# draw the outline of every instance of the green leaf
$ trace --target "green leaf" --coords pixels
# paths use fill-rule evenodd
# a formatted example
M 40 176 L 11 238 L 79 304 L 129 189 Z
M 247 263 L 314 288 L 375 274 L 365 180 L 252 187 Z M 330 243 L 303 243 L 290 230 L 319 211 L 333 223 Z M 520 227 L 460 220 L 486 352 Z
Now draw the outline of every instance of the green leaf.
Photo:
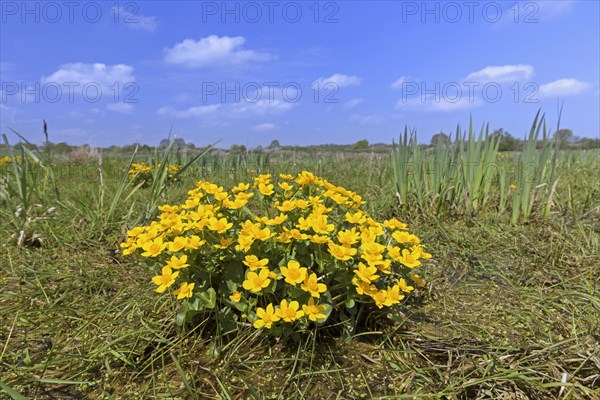
M 210 309 L 214 309 L 216 305 L 216 291 L 212 288 L 210 288 L 205 291 L 198 294 L 197 296 L 197 300 L 201 300 L 200 301 L 203 306 L 203 308 Z

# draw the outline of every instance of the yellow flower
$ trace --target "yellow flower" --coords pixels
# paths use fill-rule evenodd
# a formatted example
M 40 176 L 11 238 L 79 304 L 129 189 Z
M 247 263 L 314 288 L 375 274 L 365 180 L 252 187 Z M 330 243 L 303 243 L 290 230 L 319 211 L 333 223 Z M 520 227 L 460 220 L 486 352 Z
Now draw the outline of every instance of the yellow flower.
M 385 302 L 387 295 L 387 291 L 385 290 L 380 290 L 370 297 L 374 300 L 377 307 L 381 309 L 385 304 Z
M 300 268 L 300 264 L 294 260 L 290 260 L 287 265 L 287 267 L 284 266 L 280 268 L 282 274 L 285 278 L 285 282 L 289 284 L 294 286 L 298 283 L 303 282 L 306 276 L 307 272 L 307 268 L 304 267 Z
M 176 277 L 180 274 L 178 271 L 173 273 L 171 268 L 165 265 L 162 269 L 162 274 L 153 277 L 152 280 L 159 287 L 155 290 L 159 293 L 162 293 L 175 282 Z
M 278 186 L 285 191 L 289 191 L 293 189 L 293 185 L 292 185 L 287 182 L 280 182 L 282 183 L 278 183 Z
M 282 300 L 279 308 L 275 311 L 277 316 L 281 319 L 286 322 L 292 322 L 300 318 L 304 315 L 304 312 L 299 310 L 299 303 L 296 301 L 291 301 L 288 305 L 288 301 L 286 299 Z
M 310 241 L 316 244 L 326 244 L 330 242 L 330 238 L 328 236 L 324 235 L 313 235 L 310 237 Z
M 320 298 L 320 293 L 324 293 L 327 289 L 327 285 L 320 283 L 318 283 L 317 276 L 314 272 L 308 276 L 307 276 L 301 286 L 301 289 L 306 292 L 310 293 L 312 297 Z
M 303 172 L 299 173 L 297 179 L 296 178 L 296 183 L 303 186 L 308 185 L 314 182 L 315 182 L 316 178 L 311 172 L 305 171 L 301 171 Z
M 258 329 L 264 328 L 271 329 L 273 322 L 276 322 L 280 320 L 280 317 L 275 314 L 274 308 L 272 304 L 268 304 L 266 309 L 261 308 L 257 308 L 257 312 L 256 312 L 258 319 L 254 322 L 253 326 Z
M 314 322 L 315 321 L 326 318 L 324 312 L 327 308 L 323 305 L 314 305 L 314 297 L 311 297 L 306 305 L 303 305 L 302 308 L 304 313 L 307 318 Z
M 337 259 L 344 261 L 350 260 L 357 252 L 357 249 L 353 248 L 350 248 L 338 245 L 334 243 L 328 243 L 328 250 L 331 255 Z
M 192 283 L 188 284 L 187 282 L 183 282 L 180 287 L 180 288 L 174 291 L 174 295 L 176 295 L 178 300 L 180 300 L 186 298 L 191 298 L 193 289 L 194 289 L 195 283 Z
M 233 302 L 237 303 L 241 300 L 242 296 L 242 294 L 237 290 L 233 292 L 229 297 Z
M 414 287 L 412 286 L 407 285 L 406 281 L 404 278 L 400 278 L 397 282 L 398 285 L 400 289 L 404 292 L 409 293 L 414 290 Z
M 402 252 L 402 257 L 400 261 L 402 264 L 409 268 L 413 268 L 421 264 L 418 260 L 418 257 L 416 256 L 408 250 L 404 249 Z
M 271 279 L 269 279 L 270 271 L 266 268 L 262 268 L 258 274 L 254 272 L 248 272 L 246 276 L 246 280 L 244 280 L 242 285 L 244 289 L 251 291 L 256 293 L 269 286 Z
M 253 255 L 247 255 L 242 263 L 249 267 L 251 271 L 255 271 L 257 269 L 267 267 L 269 260 L 266 258 L 259 260 L 257 256 Z
M 269 196 L 273 194 L 274 192 L 273 188 L 274 188 L 273 184 L 268 184 L 260 183 L 258 186 L 258 188 L 259 192 L 265 196 Z
M 343 230 L 338 232 L 337 237 L 339 242 L 345 247 L 350 247 L 357 242 L 359 238 L 359 234 L 354 227 L 350 230 Z
M 426 282 L 421 279 L 419 275 L 415 274 L 413 274 L 410 276 L 414 283 L 415 282 L 418 286 L 422 287 L 424 287 L 426 286 Z
M 179 269 L 184 268 L 189 266 L 189 264 L 187 264 L 187 254 L 182 256 L 178 258 L 177 256 L 172 256 L 170 261 L 168 261 L 166 266 L 173 269 Z
M 145 251 L 141 255 L 145 257 L 155 257 L 162 253 L 166 246 L 161 237 L 154 239 L 143 244 L 142 249 Z
M 510 184 L 510 189 L 514 190 L 517 189 L 517 186 L 513 183 Z
M 394 229 L 406 229 L 408 224 L 401 222 L 395 218 L 391 218 L 393 219 L 386 220 L 383 225 L 387 228 Z
M 296 208 L 296 204 L 295 201 L 291 201 L 287 200 L 285 201 L 279 205 L 275 206 L 282 212 L 287 212 L 291 211 Z
M 288 180 L 292 180 L 293 178 L 293 176 L 292 175 L 280 173 L 279 176 L 281 179 Z
M 186 242 L 185 247 L 188 250 L 195 250 L 199 248 L 204 244 L 205 244 L 205 241 L 201 239 L 198 235 L 193 235 L 188 237 Z
M 249 189 L 250 185 L 246 183 L 239 183 L 238 185 L 232 188 L 232 193 L 236 194 L 242 192 L 243 192 Z
M 366 222 L 366 217 L 363 211 L 357 211 L 357 212 L 353 214 L 349 212 L 347 212 L 345 216 L 347 221 L 354 224 L 361 224 L 365 222 Z
M 368 284 L 369 284 L 378 280 L 379 276 L 376 275 L 377 269 L 376 267 L 368 266 L 359 261 L 358 268 L 354 272 L 359 279 Z
M 392 287 L 387 289 L 386 296 L 384 303 L 385 306 L 391 306 L 395 304 L 398 304 L 405 296 L 402 294 L 400 294 L 400 288 L 397 284 Z
M 218 244 L 212 245 L 216 248 L 220 249 L 224 249 L 228 247 L 232 244 L 233 240 L 233 238 L 229 238 L 221 237 L 221 238 Z
M 220 234 L 224 233 L 233 226 L 233 223 L 228 223 L 227 219 L 225 218 L 218 219 L 212 216 L 209 220 L 208 227 L 210 230 L 215 231 Z
M 168 250 L 172 252 L 177 252 L 186 247 L 187 243 L 187 239 L 185 237 L 177 236 L 172 242 L 168 242 L 167 244 L 168 246 Z
M 356 286 L 356 292 L 360 295 L 361 295 L 365 294 L 370 296 L 376 293 L 377 292 L 377 288 L 375 286 L 365 282 L 356 277 L 352 279 L 352 283 Z

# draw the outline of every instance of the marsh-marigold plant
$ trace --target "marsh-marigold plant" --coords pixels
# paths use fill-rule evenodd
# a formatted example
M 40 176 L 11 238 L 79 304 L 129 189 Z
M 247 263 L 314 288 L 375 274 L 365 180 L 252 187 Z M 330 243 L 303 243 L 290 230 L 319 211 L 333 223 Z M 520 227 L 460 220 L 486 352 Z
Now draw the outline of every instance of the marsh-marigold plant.
M 158 293 L 168 293 L 182 301 L 177 321 L 182 324 L 194 313 L 209 310 L 216 312 L 218 321 L 233 328 L 238 324 L 249 324 L 258 329 L 269 329 L 276 333 L 288 328 L 305 327 L 312 323 L 322 324 L 329 320 L 339 321 L 342 314 L 351 313 L 361 304 L 373 304 L 379 308 L 391 307 L 400 303 L 415 287 L 426 284 L 412 270 L 430 257 L 417 236 L 409 232 L 406 224 L 394 218 L 381 222 L 373 219 L 363 210 L 364 202 L 360 195 L 322 179 L 305 170 L 296 176 L 261 174 L 251 182 L 242 182 L 228 191 L 214 183 L 199 181 L 181 205 L 163 205 L 156 220 L 147 226 L 136 227 L 128 232 L 128 238 L 121 246 L 125 255 L 138 253 L 154 267 L 157 273 L 152 279 Z

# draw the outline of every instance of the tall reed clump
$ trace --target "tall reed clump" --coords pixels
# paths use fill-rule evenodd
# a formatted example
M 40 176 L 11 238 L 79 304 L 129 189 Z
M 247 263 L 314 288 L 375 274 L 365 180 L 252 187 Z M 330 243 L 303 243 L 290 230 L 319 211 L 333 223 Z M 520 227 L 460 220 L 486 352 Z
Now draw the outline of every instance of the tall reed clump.
M 23 144 L 16 150 L 11 146 L 6 135 L 2 134 L 4 145 L 8 154 L 3 160 L 7 171 L 0 176 L 0 206 L 0 212 L 7 215 L 8 219 L 15 230 L 17 245 L 30 244 L 40 244 L 40 235 L 31 231 L 31 223 L 49 217 L 54 210 L 52 204 L 60 199 L 58 187 L 54 175 L 50 155 L 32 151 Z M 26 143 L 31 144 L 23 136 L 13 131 L 17 135 Z
M 522 151 L 512 156 L 498 153 L 500 138 L 490 134 L 488 125 L 483 126 L 477 135 L 470 121 L 468 131 L 464 132 L 458 126 L 453 143 L 440 142 L 433 148 L 425 148 L 417 143 L 416 131 L 405 130 L 398 143 L 393 142 L 391 157 L 397 195 L 402 209 L 417 207 L 424 213 L 448 213 L 473 215 L 484 210 L 502 214 L 511 203 L 512 224 L 529 219 L 535 206 L 538 206 L 539 215 L 548 219 L 557 181 L 556 166 L 558 158 L 558 146 L 548 135 L 543 117 L 538 111 Z

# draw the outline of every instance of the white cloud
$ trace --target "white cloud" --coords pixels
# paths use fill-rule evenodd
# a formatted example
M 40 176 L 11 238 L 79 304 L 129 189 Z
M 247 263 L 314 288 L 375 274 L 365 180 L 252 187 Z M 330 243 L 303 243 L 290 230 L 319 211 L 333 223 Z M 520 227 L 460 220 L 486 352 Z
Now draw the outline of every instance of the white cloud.
M 418 110 L 428 112 L 447 112 L 468 110 L 479 106 L 482 104 L 481 100 L 477 98 L 461 97 L 455 101 L 451 101 L 441 98 L 435 99 L 435 96 L 431 95 L 422 98 L 420 97 L 400 100 L 396 103 L 395 108 L 399 109 Z
M 260 100 L 256 102 L 222 103 L 199 106 L 195 106 L 182 110 L 176 110 L 171 107 L 163 107 L 158 110 L 159 115 L 181 118 L 219 118 L 226 119 L 235 117 L 274 115 L 286 112 L 292 109 L 296 104 L 275 99 L 273 100 Z
M 361 125 L 370 125 L 383 123 L 385 120 L 382 116 L 376 115 L 363 115 L 355 114 L 350 117 L 350 121 L 353 122 L 357 123 Z
M 186 39 L 173 47 L 165 50 L 165 61 L 169 63 L 178 64 L 188 67 L 202 67 L 212 65 L 222 65 L 243 66 L 249 63 L 267 61 L 273 58 L 270 54 L 258 52 L 251 50 L 243 50 L 242 47 L 247 40 L 243 37 L 239 36 L 233 37 L 212 35 L 205 38 L 195 41 L 191 39 Z
M 541 21 L 548 19 L 562 16 L 572 12 L 575 1 L 573 0 L 569 0 L 551 1 L 545 0 L 534 2 L 537 6 L 537 10 L 529 5 L 527 8 L 527 12 L 532 14 L 531 17 L 537 19 Z M 539 17 L 535 15 L 539 12 Z
M 353 98 L 344 104 L 344 107 L 347 108 L 352 108 L 360 104 L 365 100 L 361 98 Z
M 362 79 L 353 75 L 352 76 L 336 73 L 331 76 L 327 78 L 321 77 L 314 82 L 318 83 L 322 87 L 327 84 L 333 84 L 339 88 L 341 87 L 356 86 L 360 85 Z
M 465 81 L 488 82 L 514 82 L 528 79 L 534 74 L 534 69 L 532 65 L 518 64 L 516 65 L 492 66 L 488 66 L 478 71 L 471 73 L 466 77 Z
M 402 88 L 402 84 L 406 82 L 409 78 L 405 76 L 403 76 L 401 77 L 395 81 L 390 85 L 392 89 L 398 89 Z
M 108 109 L 115 112 L 124 114 L 128 114 L 132 112 L 134 108 L 132 104 L 126 103 L 111 103 L 107 105 L 107 109 Z
M 81 93 L 82 86 L 91 83 L 99 84 L 103 91 L 113 91 L 117 88 L 122 91 L 124 85 L 131 82 L 135 82 L 135 78 L 133 74 L 133 67 L 125 64 L 108 65 L 101 63 L 70 63 L 59 66 L 61 67 L 49 76 L 40 78 L 43 84 L 52 83 L 62 84 L 67 83 L 74 82 L 80 85 L 73 88 L 73 91 Z M 118 83 L 118 87 L 113 86 Z
M 590 86 L 587 82 L 576 80 L 578 79 L 561 79 L 544 84 L 540 85 L 539 89 L 539 93 L 541 97 L 561 96 L 565 96 L 576 95 L 581 93 L 586 90 Z
M 0 103 L 0 120 L 2 124 L 9 123 L 15 123 L 15 118 L 19 111 L 19 110 L 13 107 L 10 107 Z
M 131 9 L 126 9 L 123 7 L 119 6 L 118 9 L 120 19 L 124 25 L 130 28 L 140 30 L 144 30 L 152 32 L 156 29 L 158 25 L 155 16 L 146 16 L 142 15 Z
M 270 131 L 276 129 L 276 125 L 272 123 L 265 122 L 265 123 L 258 124 L 253 127 L 253 130 L 262 132 L 265 131 Z

